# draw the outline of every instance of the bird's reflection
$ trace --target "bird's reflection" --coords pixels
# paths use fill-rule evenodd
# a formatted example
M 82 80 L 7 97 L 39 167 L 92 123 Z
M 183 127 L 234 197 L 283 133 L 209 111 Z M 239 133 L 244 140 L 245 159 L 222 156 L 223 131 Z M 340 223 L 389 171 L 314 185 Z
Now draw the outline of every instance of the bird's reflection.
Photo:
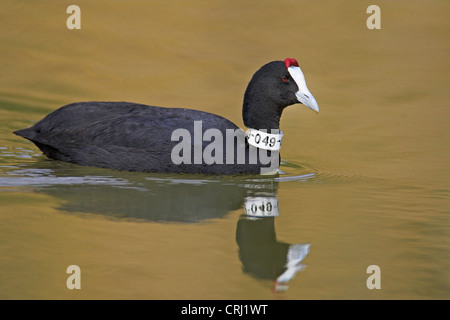
M 247 197 L 244 204 L 244 214 L 240 216 L 236 230 L 236 239 L 239 249 L 239 257 L 243 265 L 244 272 L 261 279 L 273 280 L 273 291 L 278 292 L 288 290 L 288 283 L 294 276 L 299 271 L 303 269 L 305 265 L 301 263 L 309 252 L 310 244 L 290 244 L 283 242 L 277 241 L 274 223 L 275 218 L 279 216 L 278 199 L 276 195 L 276 188 L 271 191 L 267 190 L 255 189 L 252 195 Z
M 274 283 L 273 290 L 278 292 L 287 290 L 289 281 L 293 278 L 296 273 L 304 268 L 304 265 L 301 263 L 309 252 L 310 244 L 290 244 L 277 241 L 274 228 L 274 217 L 254 218 L 242 215 L 238 221 L 236 233 L 236 240 L 239 247 L 239 257 L 243 265 L 244 272 L 261 279 L 273 280 Z
M 62 200 L 59 209 L 71 213 L 80 213 L 99 214 L 117 219 L 130 219 L 142 221 L 192 223 L 224 217 L 229 212 L 243 208 L 244 213 L 237 222 L 236 239 L 239 249 L 239 257 L 242 263 L 244 272 L 261 279 L 269 279 L 274 281 L 274 289 L 278 291 L 287 290 L 287 284 L 303 266 L 302 262 L 309 251 L 309 244 L 289 244 L 276 240 L 274 221 L 279 214 L 277 191 L 281 179 L 254 177 L 218 177 L 182 175 L 141 174 L 94 169 L 63 164 L 59 167 L 45 168 L 42 162 L 35 168 L 28 166 L 12 170 L 5 176 L 0 177 L 0 186 L 34 186 L 38 192 L 49 194 Z

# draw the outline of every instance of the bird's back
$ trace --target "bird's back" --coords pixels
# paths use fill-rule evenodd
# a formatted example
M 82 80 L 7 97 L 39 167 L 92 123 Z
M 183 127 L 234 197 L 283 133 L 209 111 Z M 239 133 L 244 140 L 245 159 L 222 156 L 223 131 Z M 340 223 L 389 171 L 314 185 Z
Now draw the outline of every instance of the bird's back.
M 207 129 L 218 129 L 225 138 L 227 129 L 238 130 L 237 126 L 225 118 L 209 113 L 196 110 L 176 108 L 165 108 L 125 102 L 82 102 L 66 105 L 51 113 L 31 127 L 26 129 L 16 131 L 15 133 L 32 141 L 50 158 L 85 165 L 132 171 L 167 172 L 226 173 L 231 170 L 236 172 L 250 169 L 237 166 L 219 166 L 188 164 L 174 164 L 171 158 L 171 151 L 179 141 L 172 141 L 172 134 L 177 129 L 186 129 L 193 141 L 195 133 L 194 124 L 201 124 L 201 137 Z M 202 151 L 207 143 L 202 141 Z M 257 172 L 256 168 L 249 170 Z

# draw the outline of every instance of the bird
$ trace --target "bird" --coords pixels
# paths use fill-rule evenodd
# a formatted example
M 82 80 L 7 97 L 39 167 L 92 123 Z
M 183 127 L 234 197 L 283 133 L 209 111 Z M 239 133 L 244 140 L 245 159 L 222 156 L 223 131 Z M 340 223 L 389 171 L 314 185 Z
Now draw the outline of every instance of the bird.
M 231 121 L 218 115 L 194 109 L 161 107 L 129 102 L 92 101 L 67 104 L 52 112 L 29 128 L 18 130 L 12 133 L 32 141 L 48 158 L 80 165 L 127 171 L 158 173 L 179 173 L 229 175 L 242 175 L 278 174 L 279 162 L 281 158 L 279 154 L 283 133 L 280 129 L 280 120 L 283 110 L 291 105 L 300 103 L 319 113 L 318 103 L 308 89 L 304 76 L 296 59 L 287 58 L 283 61 L 272 61 L 265 64 L 254 73 L 244 93 L 242 111 L 243 123 L 249 130 L 244 131 Z

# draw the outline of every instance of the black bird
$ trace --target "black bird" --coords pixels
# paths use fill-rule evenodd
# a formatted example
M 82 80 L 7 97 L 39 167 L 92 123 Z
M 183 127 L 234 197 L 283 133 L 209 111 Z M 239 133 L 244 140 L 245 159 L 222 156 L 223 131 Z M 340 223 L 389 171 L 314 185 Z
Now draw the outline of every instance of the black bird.
M 158 107 L 126 102 L 83 102 L 68 104 L 49 114 L 30 128 L 19 130 L 14 133 L 31 141 L 49 158 L 87 166 L 93 166 L 128 171 L 219 174 L 274 174 L 278 168 L 282 134 L 279 130 L 280 117 L 284 108 L 292 104 L 301 103 L 318 112 L 318 104 L 308 89 L 302 72 L 295 59 L 288 58 L 283 61 L 273 61 L 261 67 L 253 76 L 244 94 L 243 109 L 244 124 L 250 129 L 245 133 L 230 121 L 218 115 L 191 109 Z M 276 157 L 277 163 L 272 162 Z

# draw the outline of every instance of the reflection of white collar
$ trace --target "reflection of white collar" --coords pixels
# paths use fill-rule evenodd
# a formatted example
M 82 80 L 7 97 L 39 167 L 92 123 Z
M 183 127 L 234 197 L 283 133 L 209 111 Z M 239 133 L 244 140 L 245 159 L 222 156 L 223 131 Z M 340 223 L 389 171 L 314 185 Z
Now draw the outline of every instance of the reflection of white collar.
M 275 281 L 275 291 L 282 291 L 287 290 L 287 284 L 294 276 L 297 272 L 304 269 L 305 265 L 300 263 L 306 256 L 309 252 L 310 244 L 296 244 L 290 246 L 288 252 L 287 256 L 286 271 L 278 277 Z
M 272 129 L 272 132 L 277 131 L 280 133 L 267 133 L 267 130 L 248 129 L 246 132 L 247 138 L 248 143 L 253 146 L 259 148 L 267 150 L 276 151 L 280 150 L 283 136 L 284 133 L 278 129 Z
M 262 196 L 260 197 L 249 197 L 245 198 L 244 210 L 247 217 L 257 218 L 270 217 L 275 217 L 279 215 L 278 206 L 278 201 L 276 197 L 266 197 Z

